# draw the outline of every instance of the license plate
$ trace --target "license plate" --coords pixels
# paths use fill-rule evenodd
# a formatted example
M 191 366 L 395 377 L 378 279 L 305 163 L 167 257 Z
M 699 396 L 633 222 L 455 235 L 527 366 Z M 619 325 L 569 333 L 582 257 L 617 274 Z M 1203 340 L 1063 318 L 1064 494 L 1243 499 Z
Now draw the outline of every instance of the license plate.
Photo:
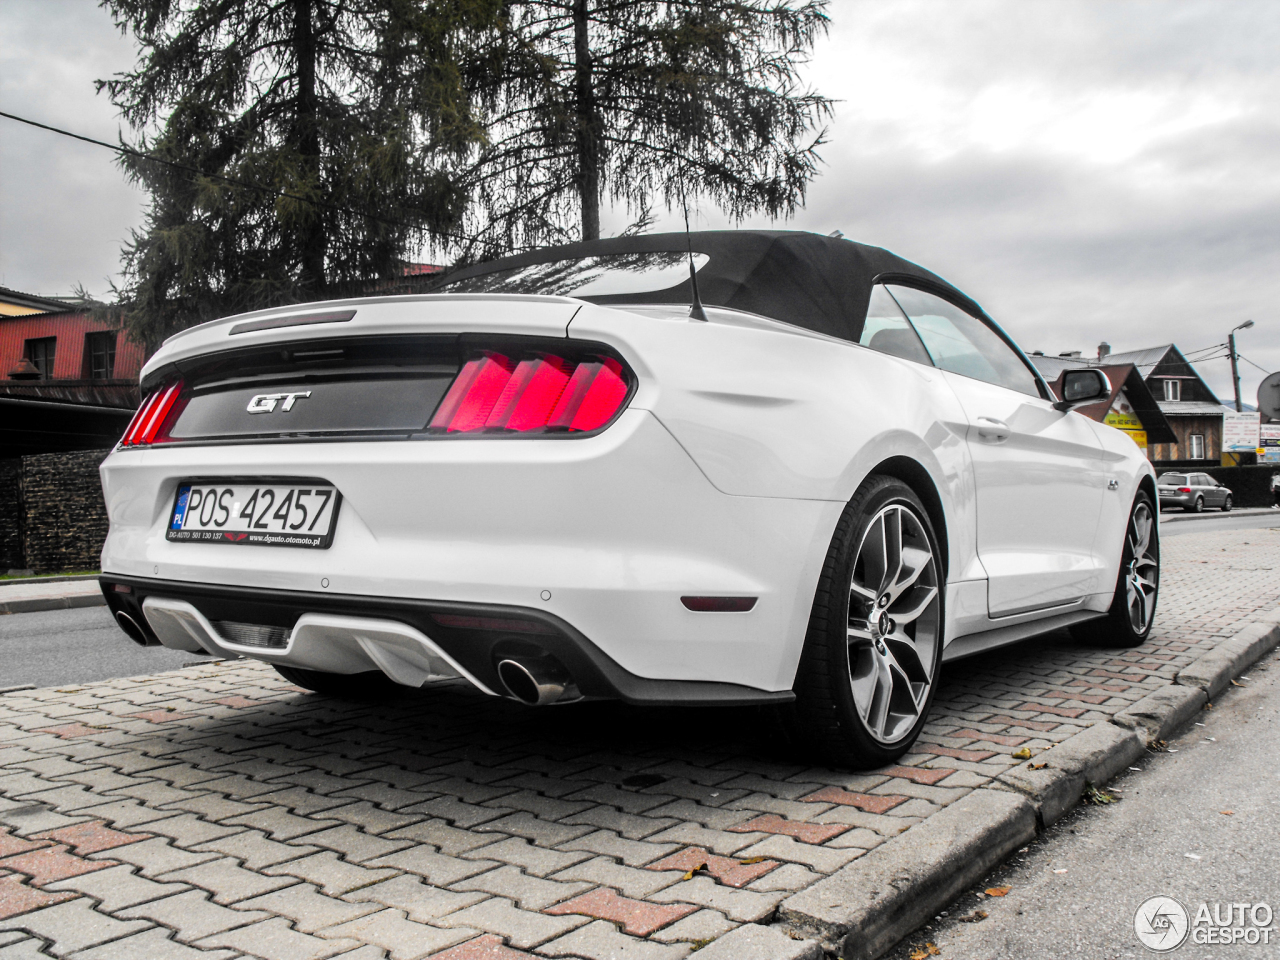
M 213 482 L 188 481 L 180 484 L 165 536 L 168 541 L 220 543 L 324 549 L 330 546 L 341 496 L 334 486 L 325 483 Z

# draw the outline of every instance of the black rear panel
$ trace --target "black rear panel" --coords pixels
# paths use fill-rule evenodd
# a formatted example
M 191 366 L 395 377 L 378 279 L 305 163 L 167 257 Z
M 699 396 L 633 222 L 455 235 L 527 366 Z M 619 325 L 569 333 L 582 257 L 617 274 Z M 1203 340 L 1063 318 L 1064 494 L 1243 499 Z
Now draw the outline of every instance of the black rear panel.
M 230 351 L 181 363 L 178 370 L 183 379 L 182 408 L 167 437 L 172 442 L 199 442 L 342 438 L 407 437 L 423 431 L 460 367 L 462 347 L 457 336 L 414 335 L 387 337 L 337 338 Z

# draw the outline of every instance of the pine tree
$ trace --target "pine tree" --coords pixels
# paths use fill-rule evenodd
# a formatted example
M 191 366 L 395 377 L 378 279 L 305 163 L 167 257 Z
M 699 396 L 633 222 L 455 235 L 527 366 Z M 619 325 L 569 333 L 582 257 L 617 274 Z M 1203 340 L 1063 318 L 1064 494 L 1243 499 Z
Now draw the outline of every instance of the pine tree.
M 458 227 L 467 205 L 467 188 L 451 173 L 484 139 L 470 90 L 493 90 L 501 65 L 502 0 L 102 0 L 120 28 L 134 35 L 141 51 L 135 69 L 100 82 L 138 136 L 129 146 L 165 163 L 124 155 L 121 161 L 129 177 L 152 195 L 144 223 L 123 251 L 124 285 L 118 290 L 129 331 L 152 348 L 173 331 L 217 316 L 272 305 L 335 296 L 367 288 L 370 280 L 395 276 L 407 251 Z
M 505 70 L 498 87 L 489 89 L 485 101 L 489 140 L 463 177 L 476 201 L 466 213 L 472 255 L 490 254 L 541 242 L 598 238 L 602 201 L 621 203 L 644 225 L 657 202 L 673 210 L 704 196 L 737 219 L 757 210 L 773 216 L 789 215 L 803 202 L 807 182 L 815 175 L 824 131 L 815 128 L 830 115 L 831 101 L 802 86 L 796 71 L 827 26 L 826 0 L 508 0 Z

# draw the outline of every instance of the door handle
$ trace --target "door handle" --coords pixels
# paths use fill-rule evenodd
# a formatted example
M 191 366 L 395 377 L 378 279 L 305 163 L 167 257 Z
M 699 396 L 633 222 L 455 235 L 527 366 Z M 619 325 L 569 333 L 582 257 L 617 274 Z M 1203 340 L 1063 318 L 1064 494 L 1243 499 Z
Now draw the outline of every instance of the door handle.
M 1005 441 L 1009 438 L 1011 431 L 1006 423 L 998 419 L 987 417 L 977 417 L 979 439 L 993 443 L 1000 443 Z

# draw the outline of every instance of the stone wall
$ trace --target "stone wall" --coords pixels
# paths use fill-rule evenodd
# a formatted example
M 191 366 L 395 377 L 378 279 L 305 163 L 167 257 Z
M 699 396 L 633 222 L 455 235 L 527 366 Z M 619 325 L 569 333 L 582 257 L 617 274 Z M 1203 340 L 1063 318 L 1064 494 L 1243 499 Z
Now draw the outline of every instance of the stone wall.
M 97 467 L 110 451 L 93 450 L 36 455 L 0 462 L 0 565 L 6 568 L 29 568 L 37 572 L 97 569 L 108 526 L 106 510 Z
M 0 460 L 0 573 L 25 566 L 22 540 L 21 459 Z

